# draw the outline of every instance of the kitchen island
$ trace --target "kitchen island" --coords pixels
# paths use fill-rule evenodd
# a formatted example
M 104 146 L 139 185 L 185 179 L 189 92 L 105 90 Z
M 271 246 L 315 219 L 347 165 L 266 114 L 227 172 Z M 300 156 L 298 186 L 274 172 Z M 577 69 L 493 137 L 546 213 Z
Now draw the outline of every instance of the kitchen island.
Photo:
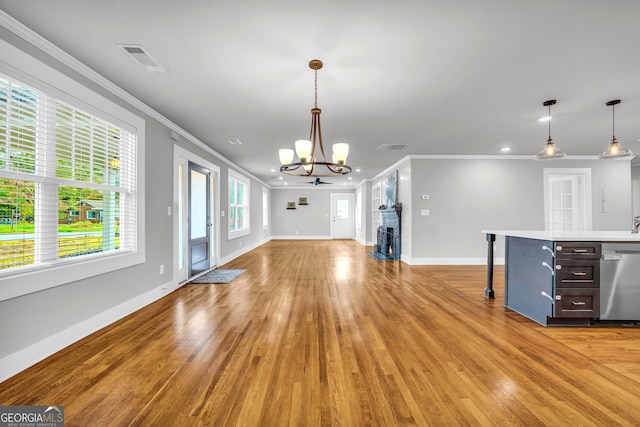
M 640 322 L 640 235 L 624 231 L 558 232 L 538 231 L 482 230 L 487 237 L 488 246 L 486 298 L 494 298 L 492 285 L 493 267 L 493 248 L 496 234 L 505 236 L 505 285 L 504 292 L 505 306 L 543 325 L 592 325 L 599 322 Z

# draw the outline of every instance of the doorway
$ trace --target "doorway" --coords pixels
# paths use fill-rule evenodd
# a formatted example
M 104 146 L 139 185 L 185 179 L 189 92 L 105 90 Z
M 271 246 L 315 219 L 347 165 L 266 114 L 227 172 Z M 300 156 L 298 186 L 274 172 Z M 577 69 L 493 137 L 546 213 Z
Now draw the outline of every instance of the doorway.
M 168 215 L 174 215 L 174 272 L 173 276 L 176 283 L 183 283 L 199 273 L 217 266 L 219 262 L 219 234 L 218 225 L 220 220 L 219 179 L 220 167 L 176 145 L 174 149 L 174 200 L 173 209 L 169 209 Z
M 331 235 L 332 239 L 354 239 L 354 194 L 344 193 L 331 193 L 330 198 L 331 220 Z
M 189 277 L 208 270 L 211 266 L 210 260 L 212 257 L 211 231 L 213 225 L 212 218 L 211 193 L 213 174 L 207 169 L 189 161 L 188 186 L 188 255 Z
M 592 227 L 591 202 L 591 169 L 548 169 L 543 169 L 544 181 L 545 229 L 551 231 L 590 231 Z

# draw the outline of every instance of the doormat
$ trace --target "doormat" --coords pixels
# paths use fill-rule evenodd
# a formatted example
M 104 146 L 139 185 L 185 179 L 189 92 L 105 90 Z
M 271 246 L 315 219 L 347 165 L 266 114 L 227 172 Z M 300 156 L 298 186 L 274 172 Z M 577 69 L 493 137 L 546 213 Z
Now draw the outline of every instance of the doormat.
M 393 260 L 395 259 L 391 257 L 387 257 L 377 252 L 367 252 L 367 255 L 377 260 Z
M 194 284 L 228 284 L 240 275 L 247 270 L 241 269 L 224 269 L 220 270 L 218 269 L 214 269 L 194 279 L 187 283 Z

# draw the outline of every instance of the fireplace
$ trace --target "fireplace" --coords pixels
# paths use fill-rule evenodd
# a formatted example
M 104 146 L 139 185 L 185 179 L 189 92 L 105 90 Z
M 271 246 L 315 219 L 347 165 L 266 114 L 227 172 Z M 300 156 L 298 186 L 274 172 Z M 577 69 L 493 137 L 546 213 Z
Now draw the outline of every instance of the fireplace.
M 386 209 L 380 211 L 382 219 L 382 225 L 378 227 L 375 251 L 382 259 L 399 260 L 401 255 L 401 208 L 395 208 L 393 209 Z

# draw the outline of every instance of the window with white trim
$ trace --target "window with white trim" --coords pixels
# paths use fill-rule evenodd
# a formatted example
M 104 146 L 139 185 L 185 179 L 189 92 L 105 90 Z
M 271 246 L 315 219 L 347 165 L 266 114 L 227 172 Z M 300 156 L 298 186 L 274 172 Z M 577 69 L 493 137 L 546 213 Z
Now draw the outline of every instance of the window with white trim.
M 0 237 L 0 275 L 4 278 L 18 274 L 76 263 L 120 253 L 137 252 L 137 136 L 135 130 L 110 122 L 109 118 L 99 117 L 67 101 L 73 97 L 60 98 L 60 92 L 45 85 L 37 88 L 0 72 Z M 49 287 L 45 282 L 41 288 Z
M 54 263 L 60 259 L 117 250 L 135 250 L 135 239 L 130 238 L 135 230 L 135 221 L 131 221 L 133 204 L 131 195 L 135 187 L 135 135 L 5 76 L 0 75 L 0 213 L 11 222 L 0 231 L 5 237 L 2 243 L 5 249 L 0 252 L 0 269 Z M 95 212 L 102 211 L 102 220 L 97 220 Z
M 250 233 L 250 181 L 245 177 L 229 169 L 228 177 L 229 185 L 229 239 L 247 235 Z

